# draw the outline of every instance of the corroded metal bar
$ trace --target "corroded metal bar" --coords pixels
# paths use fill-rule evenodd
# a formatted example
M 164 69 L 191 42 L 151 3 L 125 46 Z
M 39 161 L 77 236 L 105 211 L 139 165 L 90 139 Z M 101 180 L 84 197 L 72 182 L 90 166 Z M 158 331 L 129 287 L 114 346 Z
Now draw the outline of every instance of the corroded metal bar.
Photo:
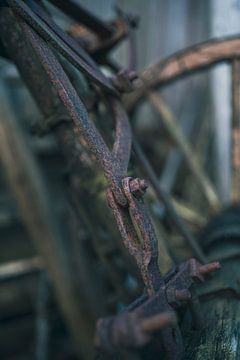
M 111 37 L 113 33 L 113 31 L 109 25 L 105 22 L 101 21 L 98 17 L 89 12 L 78 3 L 72 0 L 68 0 L 67 2 L 64 0 L 50 0 L 50 2 L 60 9 L 66 14 L 68 15 L 81 24 L 85 25 L 85 26 L 93 31 L 103 39 Z
M 207 68 L 215 64 L 232 60 L 232 59 L 240 57 L 240 36 L 233 36 L 220 39 L 212 40 L 199 44 L 176 53 L 165 59 L 161 60 L 157 63 L 148 67 L 139 74 L 139 79 L 135 81 L 136 90 L 124 99 L 127 109 L 130 110 L 145 96 L 146 90 L 174 81 L 183 76 L 189 75 L 193 73 Z
M 64 105 L 82 136 L 87 143 L 89 148 L 101 165 L 107 178 L 114 190 L 119 202 L 126 204 L 126 201 L 120 189 L 120 183 L 121 171 L 118 163 L 115 162 L 113 156 L 103 140 L 94 124 L 89 120 L 86 108 L 78 96 L 74 88 L 65 73 L 62 67 L 51 50 L 35 32 L 26 24 L 22 22 L 21 25 L 23 31 L 26 35 L 29 41 L 36 52 L 44 68 Z
M 127 116 L 123 107 L 118 100 L 112 99 L 110 102 L 116 121 L 115 141 L 114 142 L 112 153 L 114 157 L 119 163 L 123 176 L 126 174 L 130 157 L 132 142 L 132 133 L 130 125 Z
M 116 92 L 109 79 L 105 77 L 94 62 L 80 46 L 75 40 L 57 26 L 38 4 L 33 1 L 29 2 L 34 6 L 34 12 L 27 4 L 20 0 L 7 0 L 10 6 L 30 25 L 48 42 L 50 42 L 52 46 L 70 61 L 75 66 L 81 71 L 83 71 L 88 77 L 108 91 L 116 95 Z

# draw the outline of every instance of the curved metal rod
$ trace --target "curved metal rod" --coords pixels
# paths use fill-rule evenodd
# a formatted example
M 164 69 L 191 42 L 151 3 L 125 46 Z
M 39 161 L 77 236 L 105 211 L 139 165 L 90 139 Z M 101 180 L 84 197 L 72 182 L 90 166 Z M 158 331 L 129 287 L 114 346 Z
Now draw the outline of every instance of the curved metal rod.
M 74 123 L 82 135 L 89 148 L 103 168 L 106 177 L 114 191 L 118 201 L 124 205 L 126 204 L 125 196 L 122 194 L 120 182 L 121 182 L 122 173 L 118 162 L 115 161 L 114 157 L 111 153 L 94 124 L 89 120 L 86 108 L 78 96 L 74 88 L 65 73 L 62 67 L 50 48 L 46 44 L 34 31 L 31 27 L 22 21 L 19 22 L 21 26 L 37 55 L 65 107 L 68 111 Z
M 108 65 L 108 55 L 111 50 L 128 36 L 131 32 L 131 27 L 128 20 L 124 17 L 120 16 L 111 22 L 111 26 L 114 30 L 113 34 L 109 37 L 104 39 L 97 34 L 93 37 L 91 32 L 86 28 L 83 33 L 83 28 L 81 24 L 77 24 L 72 26 L 68 29 L 67 28 L 67 33 L 71 35 L 75 40 L 81 43 L 84 43 L 84 48 L 87 52 L 89 54 L 100 64 Z M 84 40 L 86 36 L 87 41 Z M 119 71 L 119 69 L 116 70 Z
M 82 58 L 89 66 L 94 68 L 98 72 L 100 72 L 98 66 L 93 60 L 87 53 L 84 49 L 79 46 L 74 40 L 53 21 L 50 15 L 46 12 L 44 8 L 39 5 L 33 0 L 25 0 L 26 5 L 32 10 L 37 17 L 39 19 L 58 37 L 68 46 Z
M 91 13 L 89 12 L 78 3 L 72 0 L 49 0 L 52 4 L 59 8 L 65 14 L 66 14 L 78 22 L 84 25 L 88 28 L 95 32 L 97 34 L 103 39 L 108 38 L 112 36 L 114 31 L 113 30 L 108 24 L 102 21 L 97 17 Z
M 91 44 L 90 45 L 88 49 L 89 53 L 93 55 L 97 59 L 101 60 L 101 56 L 105 57 L 104 55 L 115 47 L 122 40 L 126 38 L 129 33 L 130 29 L 130 27 L 128 22 L 124 17 L 120 17 L 118 18 L 112 22 L 112 26 L 115 30 L 115 31 L 112 36 L 104 40 L 101 40 L 101 42 L 94 44 L 89 43 Z
M 129 159 L 131 143 L 131 132 L 128 136 L 127 143 L 127 152 L 124 148 L 125 145 L 123 137 L 124 134 L 118 134 L 122 127 L 125 134 L 128 129 L 127 118 L 123 116 L 124 112 L 120 111 L 119 104 L 113 103 L 117 110 L 117 142 L 115 143 L 113 151 L 114 155 L 110 152 L 98 131 L 92 122 L 89 121 L 86 110 L 84 106 L 57 59 L 42 39 L 30 28 L 28 24 L 21 22 L 21 27 L 39 58 L 39 59 L 63 103 L 81 134 L 89 149 L 95 156 L 98 161 L 101 165 L 113 191 L 118 204 L 127 205 L 129 199 L 126 195 L 126 189 L 122 192 L 122 186 L 121 181 Z M 132 199 L 129 205 L 134 213 L 134 218 L 144 240 L 144 247 L 145 251 L 140 265 L 145 282 L 149 291 L 153 292 L 161 280 L 159 273 L 157 261 L 157 256 L 156 237 L 150 219 L 148 218 L 143 206 L 135 205 L 133 197 L 129 190 L 129 195 Z M 119 227 L 124 239 L 130 236 L 130 240 L 135 239 L 135 245 L 137 242 L 137 235 L 128 207 L 125 212 L 125 218 L 118 222 Z M 118 154 L 124 163 L 120 165 L 120 161 L 115 161 Z M 124 206 L 122 206 L 122 213 L 125 209 Z
M 123 193 L 121 181 L 127 168 L 130 154 L 131 142 L 131 131 L 125 140 L 124 137 L 130 129 L 125 113 L 116 100 L 112 100 L 112 105 L 114 108 L 117 120 L 117 139 L 113 147 L 113 153 L 111 153 L 93 123 L 89 121 L 86 109 L 77 94 L 57 59 L 45 43 L 34 31 L 29 25 L 21 21 L 21 27 L 39 58 L 39 60 L 44 68 L 59 96 L 81 134 L 89 149 L 93 153 L 103 169 L 106 177 L 114 193 L 114 196 L 119 204 L 125 205 L 130 201 L 126 194 L 126 188 Z M 153 292 L 157 284 L 162 278 L 158 276 L 157 263 L 157 252 L 155 244 L 156 238 L 151 222 L 143 208 L 139 203 L 137 209 L 133 198 L 129 191 L 129 196 L 131 196 L 132 212 L 134 209 L 134 218 L 137 223 L 145 244 L 145 250 L 141 266 L 146 283 L 150 283 L 149 287 Z M 127 235 L 134 236 L 137 242 L 137 234 L 134 229 L 128 207 L 126 208 L 127 220 L 123 220 L 123 227 L 120 225 L 120 230 L 124 227 Z M 124 132 L 120 135 L 121 130 Z M 131 225 L 131 232 L 129 223 Z
M 143 255 L 141 247 L 133 224 L 129 216 L 128 208 L 120 206 L 116 201 L 114 195 L 109 188 L 107 191 L 107 196 L 108 204 L 112 211 L 117 223 L 119 231 L 122 237 L 124 245 L 129 252 L 134 258 L 139 268 L 141 267 Z
M 112 105 L 115 112 L 117 121 L 116 128 L 116 140 L 113 149 L 113 154 L 109 150 L 98 131 L 93 123 L 89 121 L 87 111 L 58 61 L 50 48 L 46 44 L 34 31 L 30 26 L 21 21 L 20 23 L 22 28 L 39 58 L 39 59 L 48 75 L 65 107 L 69 112 L 75 124 L 80 131 L 89 148 L 103 168 L 106 177 L 114 191 L 114 194 L 121 205 L 126 205 L 126 198 L 122 192 L 121 187 L 121 180 L 127 167 L 130 154 L 131 142 L 131 132 L 127 133 L 130 128 L 126 117 L 118 102 L 112 99 Z M 127 134 L 127 140 L 123 139 Z
M 235 58 L 240 58 L 240 35 L 224 38 L 211 40 L 188 48 L 174 54 L 165 59 L 161 60 L 157 63 L 148 67 L 139 74 L 139 79 L 135 81 L 136 90 L 131 94 L 124 98 L 124 101 L 128 110 L 132 110 L 135 105 L 145 96 L 147 89 L 154 88 L 158 86 L 165 85 L 182 77 L 207 68 L 218 63 L 229 61 Z
M 114 88 L 109 79 L 102 74 L 95 63 L 81 47 L 78 43 L 53 22 L 44 10 L 31 0 L 31 8 L 21 0 L 7 0 L 7 1 L 11 8 L 31 26 L 48 42 L 77 68 L 85 74 L 85 75 L 107 91 L 117 96 L 117 92 Z M 34 5 L 34 11 L 32 8 Z

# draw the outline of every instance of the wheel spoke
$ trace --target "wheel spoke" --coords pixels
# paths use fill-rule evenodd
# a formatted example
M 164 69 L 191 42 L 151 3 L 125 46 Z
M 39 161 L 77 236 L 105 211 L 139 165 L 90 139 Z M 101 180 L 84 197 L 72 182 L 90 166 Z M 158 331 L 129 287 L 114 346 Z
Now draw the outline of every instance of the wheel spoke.
M 161 120 L 163 124 L 169 135 L 178 147 L 182 153 L 184 157 L 185 161 L 204 195 L 207 200 L 209 205 L 214 212 L 218 211 L 220 207 L 220 203 L 216 192 L 208 177 L 204 172 L 199 163 L 198 160 L 194 154 L 194 151 L 182 132 L 176 121 L 173 114 L 165 103 L 159 95 L 155 92 L 149 92 L 148 97 L 149 101 L 161 116 Z

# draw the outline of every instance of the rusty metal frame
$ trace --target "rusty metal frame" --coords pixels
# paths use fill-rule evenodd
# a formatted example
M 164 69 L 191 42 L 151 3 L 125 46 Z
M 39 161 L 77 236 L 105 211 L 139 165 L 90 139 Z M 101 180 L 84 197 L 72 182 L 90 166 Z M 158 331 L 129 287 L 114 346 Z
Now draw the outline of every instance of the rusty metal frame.
M 203 280 L 203 275 L 219 268 L 219 262 L 203 265 L 193 259 L 174 268 L 169 274 L 161 275 L 158 264 L 157 239 L 151 220 L 145 208 L 142 198 L 147 188 L 145 180 L 135 179 L 127 176 L 127 172 L 132 144 L 132 136 L 127 114 L 119 98 L 117 87 L 112 80 L 105 77 L 96 64 L 82 48 L 78 43 L 60 29 L 52 20 L 45 10 L 34 1 L 7 0 L 24 35 L 26 40 L 30 43 L 67 112 L 81 135 L 79 138 L 93 155 L 102 168 L 108 183 L 107 199 L 115 217 L 124 243 L 129 251 L 134 257 L 141 273 L 145 287 L 145 294 L 132 306 L 120 315 L 110 321 L 106 320 L 101 320 L 97 333 L 97 345 L 104 350 L 118 351 L 121 346 L 137 348 L 145 344 L 146 338 L 141 342 L 141 334 L 130 333 L 135 341 L 129 345 L 129 330 L 126 324 L 130 317 L 137 324 L 136 318 L 144 322 L 142 329 L 149 334 L 162 328 L 161 339 L 163 348 L 169 359 L 178 359 L 182 357 L 183 349 L 180 328 L 176 326 L 174 332 L 170 329 L 174 321 L 172 315 L 168 316 L 174 309 L 184 305 L 184 301 L 194 301 L 191 291 L 194 280 Z M 105 92 L 116 123 L 115 137 L 113 147 L 109 149 L 96 127 L 89 119 L 87 110 L 65 72 L 52 47 L 64 56 L 78 69 L 83 72 L 92 84 L 101 88 Z M 114 326 L 115 332 L 114 338 L 111 333 Z M 120 326 L 115 324 L 123 324 L 124 331 Z M 147 341 L 151 341 L 151 337 L 147 336 Z

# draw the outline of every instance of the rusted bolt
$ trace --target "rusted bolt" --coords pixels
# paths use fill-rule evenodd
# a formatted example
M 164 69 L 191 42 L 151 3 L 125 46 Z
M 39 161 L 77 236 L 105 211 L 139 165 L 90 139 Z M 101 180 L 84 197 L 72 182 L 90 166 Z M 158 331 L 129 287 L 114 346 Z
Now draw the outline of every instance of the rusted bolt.
M 130 179 L 129 186 L 130 190 L 133 195 L 138 199 L 140 199 L 145 193 L 148 187 L 148 185 L 147 181 L 143 179 L 136 178 L 131 180 Z
M 189 301 L 191 298 L 191 294 L 189 290 L 187 289 L 176 289 L 173 287 L 171 287 L 166 290 L 167 299 L 168 303 L 175 307 L 177 307 L 180 305 L 179 302 Z
M 219 262 L 214 262 L 203 265 L 199 263 L 196 259 L 191 259 L 189 260 L 190 272 L 191 276 L 194 280 L 203 281 L 204 281 L 204 277 L 203 276 L 209 273 L 221 268 L 221 266 Z
M 199 273 L 202 275 L 204 275 L 212 272 L 221 268 L 221 266 L 219 262 L 213 262 L 208 264 L 202 265 L 199 267 Z
M 129 313 L 123 313 L 114 317 L 110 317 L 98 320 L 94 342 L 96 347 L 109 353 L 113 353 L 124 348 L 138 348 L 144 346 L 151 340 L 151 336 L 155 331 L 174 326 L 177 322 L 175 313 L 168 311 L 147 318 L 143 318 L 135 312 Z
M 166 312 L 164 313 L 158 314 L 148 318 L 142 320 L 141 324 L 140 325 L 143 332 L 150 333 L 154 332 L 169 326 L 173 326 L 177 323 L 177 319 L 175 313 L 173 312 Z
M 191 294 L 189 290 L 187 289 L 183 289 L 179 290 L 175 290 L 175 294 L 176 300 L 181 301 L 189 301 L 191 298 Z
M 132 91 L 134 87 L 132 82 L 138 77 L 137 73 L 134 71 L 129 71 L 124 69 L 124 70 L 119 71 L 119 73 L 112 79 L 113 83 L 117 89 L 121 92 L 130 92 Z

